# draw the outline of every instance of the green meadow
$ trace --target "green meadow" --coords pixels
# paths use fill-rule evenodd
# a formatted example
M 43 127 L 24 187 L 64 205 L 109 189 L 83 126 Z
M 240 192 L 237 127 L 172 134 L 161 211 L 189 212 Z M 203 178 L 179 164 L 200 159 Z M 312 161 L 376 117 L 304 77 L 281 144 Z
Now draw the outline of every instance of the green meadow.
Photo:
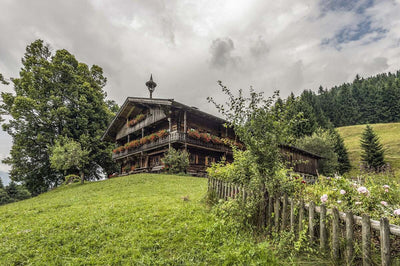
M 83 185 L 75 184 L 58 188 L 34 198 L 6 205 L 0 207 L 0 265 L 184 265 L 233 265 L 242 264 L 281 265 L 271 247 L 264 241 L 256 243 L 251 233 L 239 230 L 225 221 L 221 220 L 203 203 L 207 188 L 207 179 L 183 176 L 142 174 L 116 178 L 98 182 L 91 182 Z
M 375 132 L 380 138 L 381 143 L 385 150 L 385 159 L 392 167 L 396 172 L 400 172 L 400 123 L 387 123 L 383 124 L 371 124 L 371 126 Z M 365 125 L 357 125 L 355 126 L 350 126 L 342 127 L 338 128 L 339 133 L 344 139 L 344 141 L 349 153 L 349 157 L 352 165 L 353 171 L 351 172 L 356 173 L 359 169 L 361 152 L 360 141 L 361 135 L 365 128 Z

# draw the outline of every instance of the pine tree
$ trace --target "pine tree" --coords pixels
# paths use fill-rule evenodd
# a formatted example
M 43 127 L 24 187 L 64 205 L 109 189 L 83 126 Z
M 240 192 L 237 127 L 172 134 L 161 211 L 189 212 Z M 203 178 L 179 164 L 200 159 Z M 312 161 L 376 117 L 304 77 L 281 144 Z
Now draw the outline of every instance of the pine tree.
M 362 150 L 361 159 L 365 166 L 375 171 L 379 171 L 379 168 L 385 165 L 384 156 L 384 152 L 383 147 L 380 143 L 379 138 L 373 130 L 369 125 L 367 125 L 362 135 L 361 140 L 361 148 Z
M 340 174 L 344 174 L 350 170 L 351 166 L 346 147 L 345 147 L 343 139 L 337 131 L 338 130 L 332 130 L 331 134 L 334 142 L 334 150 L 338 157 L 338 170 Z

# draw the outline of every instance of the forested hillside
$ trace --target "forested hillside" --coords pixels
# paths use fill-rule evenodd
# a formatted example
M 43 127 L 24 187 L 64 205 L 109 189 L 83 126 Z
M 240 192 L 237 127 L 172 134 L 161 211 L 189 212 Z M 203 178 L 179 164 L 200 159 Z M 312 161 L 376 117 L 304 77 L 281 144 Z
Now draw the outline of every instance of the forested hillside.
M 395 73 L 386 73 L 367 78 L 361 78 L 357 75 L 355 79 L 352 83 L 347 83 L 327 89 L 320 87 L 316 94 L 310 90 L 306 90 L 298 97 L 296 105 L 297 111 L 302 111 L 308 122 L 304 125 L 299 135 L 308 134 L 317 126 L 327 127 L 331 126 L 338 127 L 351 125 L 400 122 L 400 70 Z M 286 101 L 292 101 L 295 99 L 293 93 Z

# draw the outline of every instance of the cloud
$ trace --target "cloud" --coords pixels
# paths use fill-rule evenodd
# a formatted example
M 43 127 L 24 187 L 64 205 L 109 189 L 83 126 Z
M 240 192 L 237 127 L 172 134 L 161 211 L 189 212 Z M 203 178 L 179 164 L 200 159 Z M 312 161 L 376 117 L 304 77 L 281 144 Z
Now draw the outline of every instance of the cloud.
M 268 54 L 269 50 L 269 48 L 267 42 L 261 37 L 263 36 L 259 36 L 257 40 L 252 44 L 250 48 L 250 52 L 253 57 L 257 59 L 260 59 L 264 57 Z
M 222 101 L 224 97 L 218 88 L 216 81 L 221 80 L 232 89 L 246 89 L 252 86 L 268 95 L 278 88 L 284 98 L 292 91 L 297 94 L 306 89 L 317 90 L 319 85 L 329 87 L 353 80 L 356 74 L 365 77 L 385 71 L 397 71 L 400 67 L 400 2 L 389 0 L 374 1 L 370 0 L 325 0 L 283 1 L 239 0 L 234 2 L 225 0 L 171 1 L 153 0 L 142 1 L 120 0 L 74 0 L 66 1 L 56 0 L 18 1 L 6 0 L 0 2 L 0 10 L 7 10 L 0 17 L 0 35 L 3 39 L 0 43 L 0 72 L 6 77 L 17 77 L 25 47 L 34 40 L 40 38 L 49 43 L 55 50 L 64 48 L 74 54 L 78 60 L 89 65 L 96 64 L 102 67 L 108 80 L 105 90 L 110 98 L 121 104 L 127 96 L 149 96 L 145 84 L 151 72 L 158 85 L 154 95 L 161 98 L 172 98 L 215 114 L 216 110 L 205 100 L 208 95 Z M 7 155 L 12 141 L 5 134 L 0 141 L 8 144 L 0 147 L 0 154 Z M 12 91 L 12 86 L 0 86 L 1 90 Z
M 210 51 L 211 57 L 210 62 L 213 67 L 220 68 L 224 68 L 228 66 L 235 66 L 240 59 L 239 58 L 232 55 L 232 51 L 233 52 L 235 48 L 232 39 L 228 38 L 216 38 L 218 39 L 213 40 L 210 47 Z

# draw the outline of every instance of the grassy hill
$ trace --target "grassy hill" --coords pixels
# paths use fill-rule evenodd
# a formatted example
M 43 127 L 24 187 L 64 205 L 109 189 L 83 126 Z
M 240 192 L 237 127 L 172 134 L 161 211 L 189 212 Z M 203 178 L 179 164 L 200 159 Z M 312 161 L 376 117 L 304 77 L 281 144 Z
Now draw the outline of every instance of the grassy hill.
M 73 265 L 86 264 L 115 265 L 136 264 L 143 265 L 210 264 L 214 265 L 229 264 L 282 264 L 276 260 L 271 248 L 264 242 L 255 244 L 250 233 L 240 232 L 234 227 L 220 219 L 202 203 L 207 187 L 207 179 L 200 178 L 160 175 L 140 174 L 81 185 L 77 184 L 61 187 L 34 198 L 0 207 L 0 265 L 18 265 L 22 264 L 45 265 Z M 184 195 L 189 197 L 188 201 L 183 200 Z
M 392 168 L 396 170 L 396 172 L 400 172 L 400 123 L 387 123 L 385 124 L 373 124 L 371 125 L 373 129 L 379 136 L 382 144 L 385 150 L 385 157 L 387 162 L 391 164 Z M 365 128 L 365 125 L 358 125 L 354 126 L 350 126 L 342 127 L 338 128 L 339 133 L 344 139 L 345 144 L 348 150 L 353 169 L 359 169 L 360 156 L 361 154 L 360 141 L 361 135 Z

